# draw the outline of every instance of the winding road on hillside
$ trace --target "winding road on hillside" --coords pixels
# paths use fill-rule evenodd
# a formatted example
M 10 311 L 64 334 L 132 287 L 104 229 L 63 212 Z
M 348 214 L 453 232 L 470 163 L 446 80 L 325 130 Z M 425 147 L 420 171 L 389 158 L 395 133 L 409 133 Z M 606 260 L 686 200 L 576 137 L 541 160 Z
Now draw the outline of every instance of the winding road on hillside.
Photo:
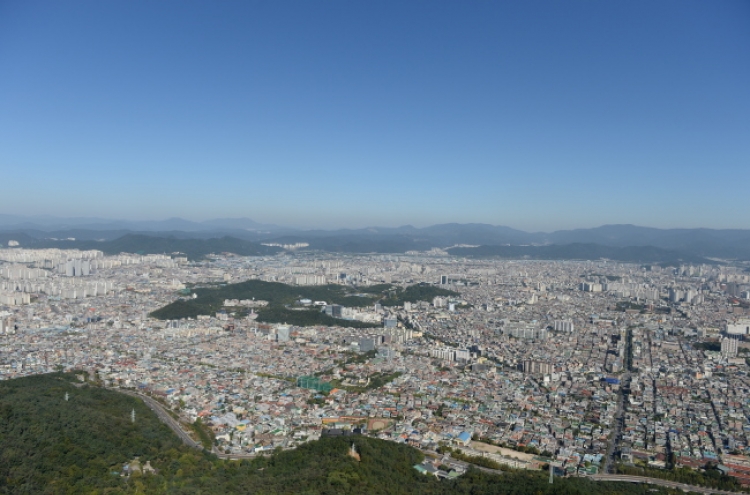
M 115 388 L 111 389 L 130 396 L 141 399 L 148 407 L 156 413 L 158 418 L 177 434 L 184 443 L 190 447 L 198 449 L 204 449 L 204 447 L 200 442 L 196 442 L 187 432 L 183 430 L 179 422 L 175 420 L 163 405 L 149 396 L 131 390 Z M 233 460 L 252 459 L 256 457 L 256 454 L 230 454 L 220 453 L 214 446 L 211 452 L 219 458 L 227 460 Z
M 111 389 L 130 396 L 141 399 L 151 410 L 155 412 L 158 418 L 177 434 L 180 439 L 188 446 L 199 449 L 203 449 L 202 445 L 194 440 L 183 430 L 179 424 L 162 405 L 152 398 L 146 395 L 138 393 L 134 391 L 123 389 Z

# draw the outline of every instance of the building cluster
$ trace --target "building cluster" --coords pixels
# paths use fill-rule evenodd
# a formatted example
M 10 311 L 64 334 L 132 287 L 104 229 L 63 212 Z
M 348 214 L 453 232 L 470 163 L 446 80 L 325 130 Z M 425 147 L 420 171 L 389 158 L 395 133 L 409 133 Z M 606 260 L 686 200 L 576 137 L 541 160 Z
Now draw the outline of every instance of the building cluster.
M 446 444 L 514 467 L 535 468 L 548 462 L 569 473 L 596 473 L 609 461 L 665 467 L 671 464 L 697 468 L 714 461 L 745 483 L 742 466 L 750 464 L 750 382 L 746 357 L 750 358 L 750 305 L 743 297 L 750 286 L 750 276 L 743 266 L 708 265 L 671 268 L 609 262 L 471 260 L 438 252 L 391 255 L 332 255 L 299 251 L 269 257 L 212 256 L 199 262 L 165 255 L 104 255 L 98 251 L 26 250 L 0 249 L 0 380 L 61 369 L 85 369 L 105 386 L 140 389 L 160 398 L 190 424 L 199 418 L 214 431 L 217 450 L 243 456 L 279 447 L 291 448 L 322 435 L 325 430 L 354 430 L 433 451 Z M 341 284 L 356 294 L 359 287 L 387 283 L 405 286 L 422 282 L 457 293 L 385 308 L 377 304 L 355 308 L 302 299 L 299 304 L 319 307 L 341 323 L 330 328 L 258 323 L 256 318 L 267 302 L 250 298 L 223 301 L 232 311 L 180 320 L 158 321 L 148 315 L 174 300 L 189 287 L 252 279 L 297 284 Z M 351 319 L 373 322 L 374 328 L 355 329 L 346 326 Z

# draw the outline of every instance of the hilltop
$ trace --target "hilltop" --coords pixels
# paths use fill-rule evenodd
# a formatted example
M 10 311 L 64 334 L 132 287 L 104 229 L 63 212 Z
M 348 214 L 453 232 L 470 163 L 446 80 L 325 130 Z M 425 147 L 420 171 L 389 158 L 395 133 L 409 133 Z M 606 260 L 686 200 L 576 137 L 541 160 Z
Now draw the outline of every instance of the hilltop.
M 196 288 L 193 292 L 198 297 L 179 299 L 155 311 L 150 315 L 159 319 L 195 318 L 199 315 L 211 315 L 223 308 L 224 301 L 228 299 L 252 299 L 268 301 L 269 305 L 258 310 L 258 321 L 272 323 L 287 323 L 300 326 L 321 325 L 332 326 L 371 327 L 375 324 L 333 318 L 321 312 L 319 308 L 288 308 L 301 298 L 352 307 L 365 307 L 379 301 L 388 306 L 403 305 L 404 302 L 430 301 L 437 296 L 458 296 L 456 292 L 424 284 L 416 284 L 406 288 L 385 284 L 357 289 L 340 285 L 306 286 L 293 286 L 276 282 L 267 282 L 259 280 L 249 280 L 244 282 L 213 287 Z

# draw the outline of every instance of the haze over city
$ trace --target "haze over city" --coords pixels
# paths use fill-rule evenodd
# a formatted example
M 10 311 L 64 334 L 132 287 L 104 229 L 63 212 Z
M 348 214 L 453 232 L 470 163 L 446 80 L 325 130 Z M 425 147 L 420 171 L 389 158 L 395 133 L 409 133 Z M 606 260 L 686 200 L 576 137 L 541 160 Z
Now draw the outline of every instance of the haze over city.
M 196 220 L 237 216 L 305 229 L 482 222 L 535 232 L 623 223 L 660 227 L 750 228 L 746 203 L 750 150 L 750 29 L 750 5 L 744 1 L 520 2 L 220 2 L 5 2 L 0 5 L 0 167 L 6 187 L 0 197 L 0 214 L 157 220 L 175 216 Z

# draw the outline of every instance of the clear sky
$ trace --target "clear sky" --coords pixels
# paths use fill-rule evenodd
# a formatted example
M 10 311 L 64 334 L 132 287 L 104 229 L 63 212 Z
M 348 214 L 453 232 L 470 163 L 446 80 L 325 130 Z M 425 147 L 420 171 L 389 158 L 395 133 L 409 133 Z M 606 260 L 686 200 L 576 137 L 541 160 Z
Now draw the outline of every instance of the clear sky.
M 750 3 L 746 1 L 574 1 L 245 1 L 0 1 L 0 213 L 140 219 L 241 217 L 293 226 L 323 227 L 482 222 L 534 231 L 625 223 L 662 227 L 750 228 Z

